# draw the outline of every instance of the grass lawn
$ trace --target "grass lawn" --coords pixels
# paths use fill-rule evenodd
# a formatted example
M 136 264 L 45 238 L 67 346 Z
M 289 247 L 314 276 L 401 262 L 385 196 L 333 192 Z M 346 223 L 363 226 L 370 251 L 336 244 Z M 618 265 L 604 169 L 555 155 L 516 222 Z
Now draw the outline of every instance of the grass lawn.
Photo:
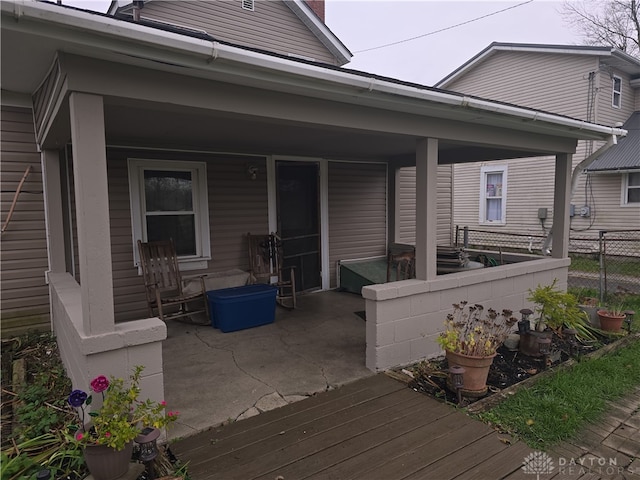
M 596 359 L 585 359 L 568 369 L 558 371 L 552 376 L 542 379 L 529 388 L 520 390 L 490 411 L 479 414 L 480 418 L 520 438 L 533 448 L 544 450 L 560 442 L 571 438 L 576 435 L 585 424 L 597 421 L 605 411 L 607 401 L 618 398 L 628 393 L 636 386 L 640 384 L 640 340 L 636 339 L 627 346 L 615 352 Z

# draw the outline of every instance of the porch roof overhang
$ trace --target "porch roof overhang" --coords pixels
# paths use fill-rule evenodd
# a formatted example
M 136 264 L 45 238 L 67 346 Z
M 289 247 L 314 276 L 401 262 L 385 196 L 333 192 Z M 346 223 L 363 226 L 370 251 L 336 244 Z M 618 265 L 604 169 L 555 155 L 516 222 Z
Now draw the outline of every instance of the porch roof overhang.
M 227 44 L 156 29 L 82 11 L 62 9 L 52 4 L 36 2 L 2 2 L 2 92 L 33 98 L 55 65 L 59 69 L 58 88 L 50 91 L 44 100 L 47 116 L 37 128 L 42 148 L 60 147 L 70 140 L 67 94 L 73 91 L 93 93 L 104 97 L 107 144 L 169 146 L 234 151 L 245 153 L 297 155 L 337 158 L 396 160 L 399 164 L 414 164 L 416 139 L 427 137 L 439 138 L 439 162 L 446 163 L 525 157 L 574 152 L 577 140 L 605 140 L 614 135 L 626 135 L 623 129 L 598 125 L 558 115 L 441 90 L 365 73 L 267 54 Z

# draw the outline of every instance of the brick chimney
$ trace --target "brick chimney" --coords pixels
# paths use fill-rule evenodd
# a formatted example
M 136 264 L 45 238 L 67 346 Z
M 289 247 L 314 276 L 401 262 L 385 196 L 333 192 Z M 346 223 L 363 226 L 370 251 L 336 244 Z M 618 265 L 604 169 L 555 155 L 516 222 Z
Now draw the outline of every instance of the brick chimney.
M 324 22 L 325 22 L 325 0 L 305 0 L 308 5 L 319 18 Z

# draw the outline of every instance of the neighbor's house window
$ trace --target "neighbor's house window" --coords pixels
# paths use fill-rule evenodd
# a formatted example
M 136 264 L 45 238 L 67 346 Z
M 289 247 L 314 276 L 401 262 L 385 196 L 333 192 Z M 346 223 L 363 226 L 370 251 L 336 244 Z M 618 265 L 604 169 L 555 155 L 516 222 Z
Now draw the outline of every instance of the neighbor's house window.
M 622 203 L 624 205 L 632 204 L 636 205 L 640 205 L 640 172 L 635 172 L 633 173 L 628 173 L 623 175 Z
M 621 102 L 622 78 L 615 76 L 613 76 L 613 84 L 612 99 L 612 103 L 613 107 L 620 108 L 621 106 Z
M 507 166 L 483 166 L 481 170 L 480 205 L 479 218 L 480 223 L 502 224 L 506 223 Z
M 150 241 L 173 239 L 181 268 L 188 269 L 206 268 L 207 260 L 211 258 L 210 247 L 206 173 L 206 164 L 199 162 L 192 162 L 128 159 L 132 226 L 134 242 L 134 254 L 136 265 L 138 264 L 137 240 Z

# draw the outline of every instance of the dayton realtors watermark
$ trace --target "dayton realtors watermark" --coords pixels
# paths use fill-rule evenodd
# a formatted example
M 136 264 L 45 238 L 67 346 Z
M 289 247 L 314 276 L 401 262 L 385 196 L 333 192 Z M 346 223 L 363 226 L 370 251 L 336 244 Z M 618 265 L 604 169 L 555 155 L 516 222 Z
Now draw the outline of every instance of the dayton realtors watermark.
M 599 475 L 620 475 L 625 474 L 640 475 L 640 470 L 618 465 L 618 458 L 604 458 L 592 456 L 588 456 L 577 458 L 558 457 L 557 461 L 544 452 L 535 451 L 524 458 L 522 469 L 524 473 L 529 474 L 536 475 L 536 480 L 540 480 L 541 476 L 553 474 L 559 477 L 564 475 L 571 476 L 578 476 L 585 475 L 589 473 Z

